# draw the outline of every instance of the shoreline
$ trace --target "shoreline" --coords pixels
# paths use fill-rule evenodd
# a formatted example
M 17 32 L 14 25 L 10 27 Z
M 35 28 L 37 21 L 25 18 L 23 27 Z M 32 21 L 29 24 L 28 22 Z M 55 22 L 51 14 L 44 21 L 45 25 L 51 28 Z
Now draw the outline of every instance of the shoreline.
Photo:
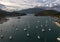
M 60 27 L 60 24 L 57 22 L 53 22 L 59 27 Z

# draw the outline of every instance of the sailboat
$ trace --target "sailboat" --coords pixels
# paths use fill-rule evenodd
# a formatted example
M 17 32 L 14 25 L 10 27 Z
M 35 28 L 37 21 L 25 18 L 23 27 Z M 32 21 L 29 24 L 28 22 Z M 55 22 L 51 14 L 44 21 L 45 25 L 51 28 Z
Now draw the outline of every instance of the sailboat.
M 9 38 L 11 41 L 13 37 L 11 36 L 9 36 Z
M 37 38 L 40 39 L 40 36 L 38 34 Z

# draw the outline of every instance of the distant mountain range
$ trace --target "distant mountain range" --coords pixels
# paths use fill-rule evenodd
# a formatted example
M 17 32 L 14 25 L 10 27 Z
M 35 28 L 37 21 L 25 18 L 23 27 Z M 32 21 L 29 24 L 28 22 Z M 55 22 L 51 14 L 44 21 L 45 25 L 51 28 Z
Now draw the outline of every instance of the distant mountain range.
M 44 11 L 35 13 L 35 16 L 59 16 L 60 14 L 60 12 L 59 12 L 55 10 L 46 10 Z
M 5 7 L 5 5 L 0 4 L 0 9 L 4 9 Z
M 12 16 L 20 16 L 27 15 L 24 13 L 19 13 L 15 11 L 11 12 L 8 12 L 0 9 L 0 17 Z
M 46 10 L 53 10 L 60 11 L 60 6 L 55 6 L 53 7 L 37 7 L 26 9 L 18 11 L 19 12 L 30 13 L 40 12 Z
M 28 8 L 30 9 L 25 9 L 17 12 L 29 13 L 33 13 L 43 11 L 45 9 L 39 8 Z
M 17 11 L 15 12 L 24 13 L 33 13 L 40 12 L 46 10 L 55 10 L 60 11 L 60 5 L 55 5 L 57 6 L 49 7 L 36 7 L 27 9 L 19 10 L 21 11 Z M 4 5 L 0 4 L 0 9 L 5 9 L 7 7 Z

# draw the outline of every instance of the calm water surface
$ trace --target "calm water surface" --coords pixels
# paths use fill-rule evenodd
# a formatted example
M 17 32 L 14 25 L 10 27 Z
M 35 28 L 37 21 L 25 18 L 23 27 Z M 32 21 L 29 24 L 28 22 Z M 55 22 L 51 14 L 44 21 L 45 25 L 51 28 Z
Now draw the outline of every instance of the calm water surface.
M 59 35 L 60 37 L 60 29 L 55 23 L 54 25 L 55 18 L 48 16 L 34 16 L 33 14 L 29 14 L 25 16 L 21 16 L 21 19 L 17 19 L 17 17 L 6 17 L 10 19 L 8 21 L 3 23 L 4 24 L 0 24 L 0 35 L 4 35 L 4 38 L 2 39 L 0 39 L 0 42 L 60 42 L 56 40 L 58 39 L 56 39 Z M 9 36 L 13 36 L 13 39 L 11 40 L 9 40 Z M 31 36 L 27 37 L 27 33 L 31 34 L 29 35 Z M 25 33 L 24 28 L 28 29 L 27 30 Z M 42 29 L 45 29 L 45 32 L 42 32 Z M 40 39 L 37 38 L 38 34 L 40 37 Z M 51 28 L 51 31 L 47 30 L 50 28 Z M 16 31 L 16 28 L 18 28 L 18 31 Z M 46 20 L 47 22 L 47 27 L 46 24 Z M 35 27 L 38 26 L 38 28 Z M 41 26 L 42 24 L 42 28 Z

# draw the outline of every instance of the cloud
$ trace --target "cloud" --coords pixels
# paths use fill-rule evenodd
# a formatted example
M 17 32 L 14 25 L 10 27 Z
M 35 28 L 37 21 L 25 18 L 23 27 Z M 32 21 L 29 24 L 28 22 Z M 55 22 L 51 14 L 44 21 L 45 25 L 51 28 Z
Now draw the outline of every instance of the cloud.
M 19 10 L 23 9 L 30 8 L 34 7 L 38 5 L 38 6 L 42 6 L 41 3 L 38 3 L 37 0 L 0 0 L 0 3 L 6 6 L 6 8 L 4 9 L 10 10 L 14 9 L 14 10 L 18 9 L 16 10 L 21 9 Z
M 60 4 L 60 0 L 0 0 L 0 4 L 2 4 L 6 6 L 6 8 L 4 9 L 11 10 L 19 10 L 23 9 L 32 8 L 38 6 L 38 7 L 43 6 L 47 6 L 52 7 L 54 3 L 56 6 L 56 4 Z

